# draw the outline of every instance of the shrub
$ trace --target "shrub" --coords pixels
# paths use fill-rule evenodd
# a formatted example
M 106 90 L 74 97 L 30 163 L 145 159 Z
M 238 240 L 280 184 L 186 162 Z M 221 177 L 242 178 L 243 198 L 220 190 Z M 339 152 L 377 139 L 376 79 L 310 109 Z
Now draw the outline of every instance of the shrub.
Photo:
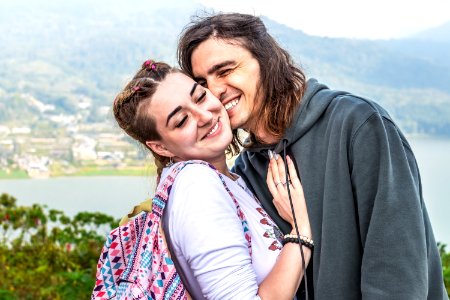
M 0 197 L 0 265 L 0 299 L 89 299 L 95 282 L 96 264 L 107 233 L 119 223 L 111 216 L 100 213 L 81 212 L 71 218 L 67 216 L 61 211 L 49 209 L 45 206 L 37 204 L 30 206 L 17 206 L 15 198 L 3 193 Z

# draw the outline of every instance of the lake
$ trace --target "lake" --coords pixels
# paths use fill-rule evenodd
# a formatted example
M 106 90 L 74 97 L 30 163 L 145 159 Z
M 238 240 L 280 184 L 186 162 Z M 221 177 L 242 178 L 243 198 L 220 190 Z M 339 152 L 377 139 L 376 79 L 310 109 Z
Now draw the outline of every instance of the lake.
M 0 193 L 5 192 L 12 195 L 18 199 L 18 204 L 27 205 L 34 203 L 40 203 L 48 205 L 48 207 L 62 210 L 70 216 L 80 211 L 100 211 L 118 218 L 123 216 L 136 204 L 148 198 L 154 193 L 155 179 L 151 177 L 68 177 L 66 178 L 7 180 L 0 180 Z M 424 138 L 408 138 L 416 156 L 421 173 L 424 197 L 437 241 L 443 242 L 450 246 L 450 139 Z

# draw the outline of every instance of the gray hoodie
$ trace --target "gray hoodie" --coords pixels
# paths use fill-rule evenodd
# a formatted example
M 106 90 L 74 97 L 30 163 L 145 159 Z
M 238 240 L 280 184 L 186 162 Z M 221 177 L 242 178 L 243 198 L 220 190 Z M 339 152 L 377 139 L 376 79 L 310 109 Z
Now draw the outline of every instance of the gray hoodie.
M 234 171 L 241 175 L 260 200 L 264 208 L 285 233 L 291 231 L 290 226 L 279 217 L 272 203 L 272 198 L 265 182 L 268 164 L 267 148 L 282 154 L 284 148 L 295 162 L 304 188 L 315 247 L 307 272 L 310 298 L 321 299 L 448 299 L 444 288 L 440 258 L 423 198 L 419 170 L 413 153 L 404 136 L 385 110 L 376 103 L 342 91 L 334 91 L 312 79 L 307 82 L 307 89 L 291 125 L 278 145 L 256 145 L 245 150 L 235 161 Z M 297 297 L 302 298 L 304 294 L 300 290 Z

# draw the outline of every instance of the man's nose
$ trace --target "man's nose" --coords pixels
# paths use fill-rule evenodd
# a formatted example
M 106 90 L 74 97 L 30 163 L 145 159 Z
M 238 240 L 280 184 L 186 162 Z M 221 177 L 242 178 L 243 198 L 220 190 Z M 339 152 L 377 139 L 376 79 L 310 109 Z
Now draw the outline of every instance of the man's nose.
M 226 85 L 219 80 L 209 80 L 207 83 L 207 87 L 215 97 L 219 99 L 222 102 L 224 100 L 226 93 Z

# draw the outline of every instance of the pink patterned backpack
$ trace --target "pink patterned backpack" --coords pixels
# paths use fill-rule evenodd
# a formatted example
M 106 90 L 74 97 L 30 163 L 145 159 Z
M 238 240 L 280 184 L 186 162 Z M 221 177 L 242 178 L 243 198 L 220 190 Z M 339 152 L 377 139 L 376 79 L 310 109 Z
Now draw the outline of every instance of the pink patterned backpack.
M 143 211 L 145 212 L 130 220 L 123 218 L 120 226 L 111 231 L 102 250 L 97 266 L 96 282 L 91 298 L 92 300 L 109 299 L 125 299 L 129 300 L 136 299 L 191 299 L 179 276 L 169 252 L 162 229 L 161 218 L 173 184 L 178 173 L 187 165 L 197 163 L 206 165 L 215 170 L 236 206 L 238 215 L 242 223 L 249 250 L 251 255 L 251 239 L 247 221 L 237 201 L 224 181 L 223 176 L 211 165 L 202 161 L 187 161 L 176 165 L 171 172 L 159 186 L 153 199 L 142 203 L 129 214 L 130 217 Z

